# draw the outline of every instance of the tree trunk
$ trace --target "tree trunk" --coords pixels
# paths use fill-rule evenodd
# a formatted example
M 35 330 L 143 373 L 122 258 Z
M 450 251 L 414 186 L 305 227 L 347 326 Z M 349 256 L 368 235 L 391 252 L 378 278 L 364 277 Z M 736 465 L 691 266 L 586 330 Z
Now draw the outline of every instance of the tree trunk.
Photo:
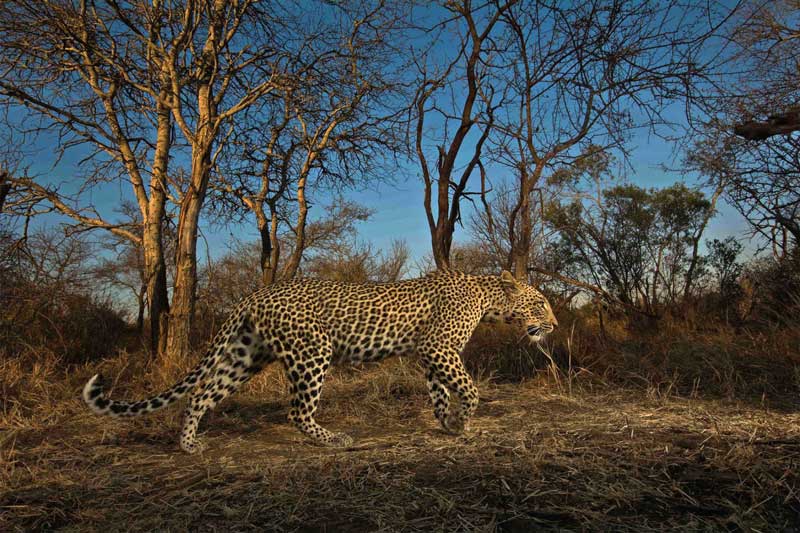
M 305 246 L 305 232 L 308 209 L 305 193 L 305 188 L 307 177 L 307 172 L 305 168 L 302 175 L 298 182 L 297 193 L 298 213 L 295 243 L 295 247 L 284 268 L 283 275 L 285 279 L 291 279 L 297 274 L 304 250 Z
M 450 251 L 452 243 L 452 231 L 449 231 L 445 224 L 442 226 L 437 226 L 432 233 L 432 251 L 435 264 L 438 270 L 446 270 L 450 268 Z
M 531 203 L 530 199 L 536 185 L 539 181 L 545 164 L 540 162 L 530 171 L 523 163 L 518 167 L 519 177 L 519 198 L 509 221 L 509 241 L 511 246 L 508 263 L 515 277 L 519 281 L 527 283 L 529 268 L 528 264 L 531 254 L 533 225 Z
M 519 281 L 527 283 L 528 275 L 528 262 L 530 255 L 531 243 L 532 225 L 530 203 L 530 194 L 527 179 L 523 177 L 520 188 L 519 223 L 516 229 L 516 238 L 512 240 L 511 261 L 514 277 Z
M 145 277 L 150 327 L 150 346 L 152 357 L 163 353 L 163 346 L 167 335 L 169 306 L 166 269 L 163 251 L 161 230 L 162 226 L 161 218 L 152 214 L 149 215 L 156 220 L 150 220 L 144 225 L 143 242 Z
M 143 285 L 137 295 L 138 310 L 137 314 L 136 329 L 138 337 L 141 338 L 143 334 L 144 321 L 145 307 L 145 303 L 146 285 Z
M 197 119 L 194 134 L 190 140 L 192 146 L 190 183 L 182 198 L 177 232 L 176 267 L 173 297 L 169 318 L 167 354 L 174 361 L 181 362 L 188 356 L 190 349 L 190 337 L 195 306 L 197 277 L 196 247 L 200 212 L 205 198 L 210 177 L 212 148 L 219 129 L 218 116 L 213 91 L 214 77 L 220 36 L 222 29 L 226 0 L 216 0 L 211 13 L 207 36 L 202 51 L 203 58 L 200 62 L 196 93 L 197 103 Z
M 265 286 L 272 284 L 274 280 L 274 271 L 271 264 L 272 246 L 269 228 L 266 223 L 266 220 L 262 220 L 259 218 L 257 222 L 261 240 L 260 264 L 262 273 L 262 281 Z
M 167 89 L 162 87 L 157 103 L 158 129 L 150 185 L 150 197 L 147 203 L 147 208 L 143 215 L 144 223 L 142 241 L 145 263 L 145 278 L 147 286 L 147 299 L 149 307 L 150 333 L 150 349 L 153 357 L 164 354 L 169 322 L 169 304 L 166 261 L 164 255 L 163 232 L 165 214 L 167 173 L 171 143 L 171 111 L 167 104 L 169 96 Z M 167 82 L 165 76 L 162 80 L 162 86 L 167 88 Z
M 197 276 L 197 259 L 196 254 L 199 218 L 210 178 L 212 145 L 214 137 L 209 127 L 202 125 L 193 145 L 191 169 L 191 182 L 185 193 L 181 203 L 177 232 L 177 240 L 175 274 L 173 297 L 169 317 L 168 338 L 166 351 L 172 361 L 182 361 L 190 352 L 190 336 L 195 307 Z M 210 124 L 210 115 L 201 113 L 200 118 L 201 124 Z M 206 99 L 199 97 L 201 103 Z
M 192 156 L 192 184 L 186 192 L 181 205 L 177 236 L 176 265 L 173 295 L 169 318 L 167 353 L 172 360 L 182 361 L 190 352 L 190 334 L 194 315 L 197 275 L 197 264 L 196 251 L 199 217 L 206 193 L 210 169 L 210 141 L 205 148 L 195 151 Z
M 194 311 L 196 282 L 196 225 L 190 221 L 179 228 L 178 241 L 178 250 L 176 254 L 176 270 L 173 297 L 169 317 L 168 337 L 166 351 L 171 359 L 181 359 L 189 353 L 191 324 Z
M 1 214 L 4 204 L 5 200 L 7 196 L 11 189 L 11 184 L 6 181 L 8 175 L 6 171 L 0 171 L 0 212 Z
M 280 254 L 280 245 L 277 238 L 278 221 L 277 214 L 272 210 L 271 218 L 268 222 L 262 208 L 259 207 L 256 213 L 258 227 L 261 239 L 261 247 L 260 262 L 262 273 L 262 279 L 265 286 L 273 284 L 277 278 L 277 271 Z
M 716 205 L 718 200 L 725 188 L 727 181 L 723 179 L 717 185 L 710 201 L 710 205 L 706 215 L 703 220 L 703 222 L 692 237 L 692 253 L 690 265 L 687 271 L 685 284 L 683 290 L 683 297 L 684 301 L 688 300 L 695 280 L 696 270 L 700 258 L 699 253 L 699 245 L 705 230 L 709 222 L 716 212 Z

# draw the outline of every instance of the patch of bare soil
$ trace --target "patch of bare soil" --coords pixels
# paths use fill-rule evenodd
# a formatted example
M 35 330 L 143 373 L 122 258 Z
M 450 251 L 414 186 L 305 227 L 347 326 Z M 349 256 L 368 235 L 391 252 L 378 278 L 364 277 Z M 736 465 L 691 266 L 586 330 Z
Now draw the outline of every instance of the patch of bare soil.
M 800 531 L 800 409 L 775 411 L 758 405 L 705 400 L 657 399 L 636 391 L 577 391 L 569 395 L 537 383 L 481 386 L 482 401 L 468 435 L 452 438 L 437 427 L 423 389 L 401 380 L 377 388 L 367 375 L 335 380 L 326 390 L 318 420 L 325 426 L 354 435 L 358 444 L 346 451 L 312 446 L 285 421 L 287 399 L 280 395 L 264 399 L 248 393 L 228 401 L 204 423 L 207 452 L 196 457 L 178 453 L 179 411 L 130 422 L 98 419 L 85 412 L 77 401 L 68 414 L 39 427 L 7 430 L 0 433 L 0 530 L 205 531 L 473 531 L 591 530 L 646 531 L 654 530 Z

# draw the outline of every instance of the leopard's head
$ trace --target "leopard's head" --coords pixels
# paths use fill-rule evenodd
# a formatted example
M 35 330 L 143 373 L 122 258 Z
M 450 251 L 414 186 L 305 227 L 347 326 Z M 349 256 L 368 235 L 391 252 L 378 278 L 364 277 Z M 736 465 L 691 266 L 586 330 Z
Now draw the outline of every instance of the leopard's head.
M 558 322 L 546 297 L 537 289 L 525 283 L 517 281 L 509 271 L 502 271 L 500 278 L 501 285 L 507 297 L 507 305 L 505 309 L 494 309 L 487 312 L 484 318 L 488 321 L 504 320 L 509 323 L 516 323 L 524 326 L 529 343 L 537 343 L 543 340 L 546 335 L 554 330 Z

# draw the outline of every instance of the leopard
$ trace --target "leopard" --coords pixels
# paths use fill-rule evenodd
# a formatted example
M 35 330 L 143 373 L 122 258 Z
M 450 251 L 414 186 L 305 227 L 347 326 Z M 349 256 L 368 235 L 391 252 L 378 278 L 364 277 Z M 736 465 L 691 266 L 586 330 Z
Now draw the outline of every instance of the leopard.
M 519 342 L 540 343 L 558 324 L 551 305 L 541 291 L 503 270 L 500 275 L 473 275 L 446 269 L 417 278 L 385 283 L 357 283 L 308 278 L 293 279 L 263 287 L 242 300 L 229 315 L 212 340 L 203 358 L 185 377 L 160 394 L 136 402 L 107 398 L 102 375 L 96 373 L 83 387 L 82 398 L 94 413 L 118 418 L 135 417 L 158 411 L 189 395 L 179 442 L 181 450 L 193 455 L 206 447 L 196 435 L 201 418 L 270 363 L 279 362 L 286 373 L 291 396 L 288 419 L 311 442 L 330 447 L 349 448 L 355 443 L 349 435 L 328 430 L 314 420 L 325 378 L 331 364 L 358 364 L 376 362 L 392 356 L 413 357 L 422 364 L 434 416 L 446 433 L 458 436 L 469 429 L 469 422 L 479 403 L 479 392 L 460 355 L 479 323 L 503 320 L 521 325 Z

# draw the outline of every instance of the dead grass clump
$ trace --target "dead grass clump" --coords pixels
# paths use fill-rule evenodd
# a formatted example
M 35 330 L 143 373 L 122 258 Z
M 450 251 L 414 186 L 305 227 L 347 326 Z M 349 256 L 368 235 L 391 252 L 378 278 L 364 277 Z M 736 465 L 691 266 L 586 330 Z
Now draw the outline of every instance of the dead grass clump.
M 39 358 L 6 358 L 0 359 L 0 419 L 5 426 L 12 427 L 24 424 L 25 421 L 38 418 L 42 407 L 47 408 L 55 403 L 53 387 L 63 378 L 63 369 L 58 358 L 51 354 L 43 354 Z
M 652 335 L 627 340 L 610 345 L 605 360 L 600 366 L 606 379 L 626 384 L 637 384 L 660 393 L 671 393 L 689 396 L 715 396 L 737 399 L 785 397 L 798 391 L 797 370 L 800 366 L 800 354 L 796 347 L 788 348 L 792 341 L 800 344 L 800 337 L 779 338 L 750 335 L 746 332 L 737 334 L 730 329 L 713 332 L 695 332 L 683 330 L 660 331 Z
M 517 327 L 501 323 L 496 324 L 479 324 L 462 354 L 462 358 L 466 367 L 470 374 L 478 379 L 493 379 L 503 381 L 516 381 L 534 376 L 539 371 L 547 368 L 550 362 L 536 347 L 530 345 L 524 331 Z

